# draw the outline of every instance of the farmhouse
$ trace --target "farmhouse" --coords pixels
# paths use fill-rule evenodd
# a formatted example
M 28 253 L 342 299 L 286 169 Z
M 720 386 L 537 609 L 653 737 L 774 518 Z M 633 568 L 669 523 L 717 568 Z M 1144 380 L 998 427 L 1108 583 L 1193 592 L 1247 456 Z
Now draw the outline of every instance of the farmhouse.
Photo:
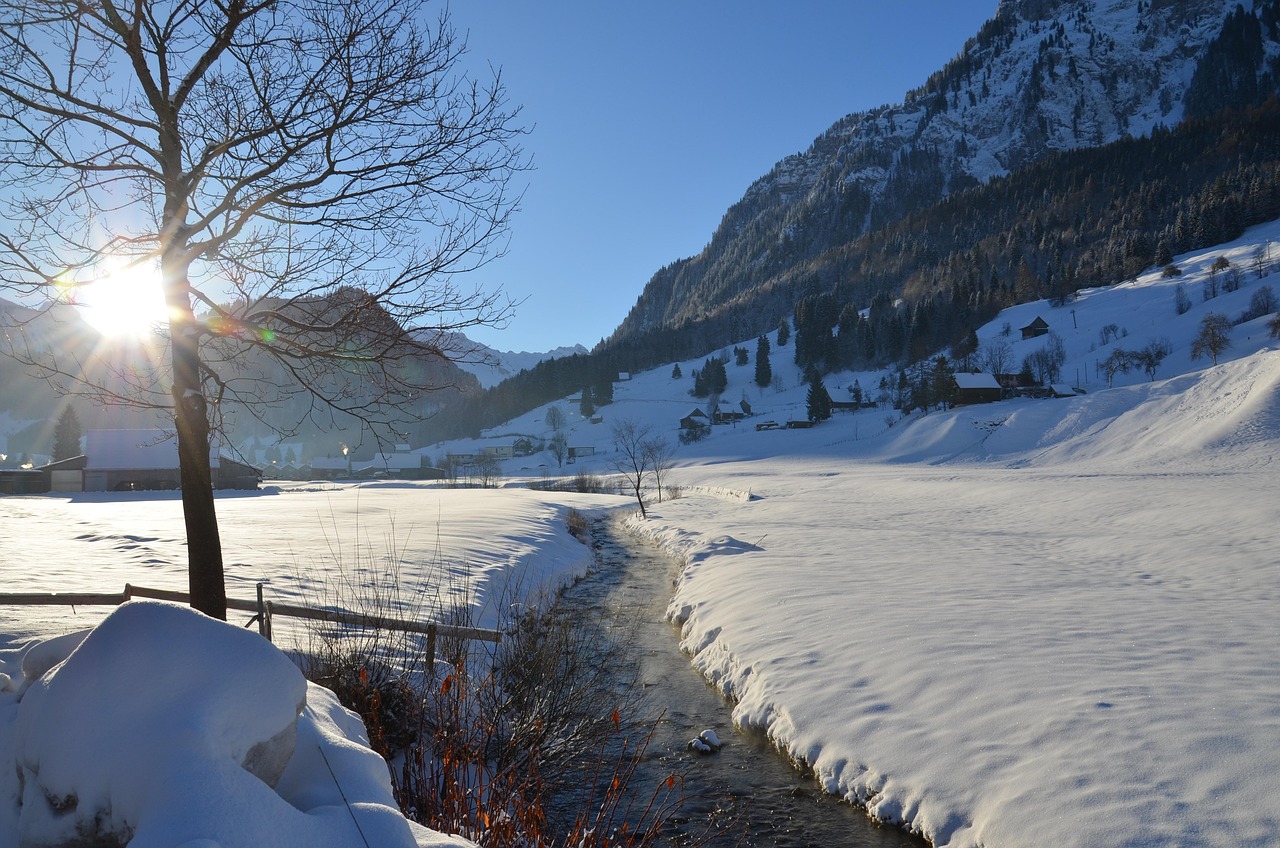
M 176 438 L 158 429 L 134 430 L 90 430 L 85 433 L 85 455 L 50 464 L 42 469 L 46 491 L 123 491 L 145 489 L 178 489 L 180 482 Z M 257 489 L 261 479 L 259 472 L 250 466 L 218 455 L 215 449 L 210 455 L 214 489 Z
M 690 414 L 681 419 L 679 424 L 680 428 L 685 430 L 694 429 L 710 425 L 711 421 L 707 414 L 699 408 L 695 408 Z
M 998 401 L 1002 399 L 1003 391 L 1002 385 L 995 375 L 988 373 L 956 373 L 954 377 L 956 388 L 954 403 L 958 406 Z
M 1034 321 L 1026 326 L 1021 328 L 1022 339 L 1025 340 L 1045 335 L 1049 332 L 1049 326 L 1045 320 L 1041 317 L 1037 316 Z

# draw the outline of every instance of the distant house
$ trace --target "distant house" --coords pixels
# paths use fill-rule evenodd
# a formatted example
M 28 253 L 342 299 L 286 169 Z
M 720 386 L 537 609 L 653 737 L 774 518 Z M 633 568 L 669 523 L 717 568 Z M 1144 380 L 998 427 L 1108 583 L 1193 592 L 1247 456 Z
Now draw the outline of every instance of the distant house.
M 679 425 L 681 429 L 686 430 L 709 426 L 711 421 L 708 415 L 699 408 L 695 408 L 690 414 L 682 418 Z
M 753 414 L 752 408 L 748 401 L 744 398 L 740 401 L 739 406 L 744 415 L 749 416 Z
M 512 445 L 512 452 L 514 457 L 526 457 L 532 455 L 534 451 L 532 440 L 526 437 L 520 437 L 515 439 Z
M 1076 388 L 1066 384 L 1057 383 L 1050 386 L 1050 390 L 1054 398 L 1061 398 L 1074 397 L 1081 393 Z
M 341 478 L 348 478 L 354 476 L 353 461 L 348 457 L 314 457 L 309 465 L 310 474 L 308 479 L 320 479 L 331 480 Z M 302 469 L 294 468 L 294 479 L 299 479 Z M 283 468 L 279 468 L 276 473 L 286 473 Z
M 988 373 L 956 373 L 954 377 L 956 388 L 954 403 L 958 406 L 994 402 L 1002 399 L 1004 390 L 1000 382 L 995 375 Z
M 239 490 L 256 490 L 260 485 L 262 478 L 261 472 L 252 466 L 221 455 L 218 459 L 215 488 Z
M 49 469 L 49 483 L 63 490 L 80 491 L 118 491 L 180 488 L 180 477 L 176 438 L 158 429 L 133 430 L 90 430 L 85 433 L 85 452 L 81 469 L 76 469 L 74 460 L 53 464 Z M 257 470 L 245 464 L 218 455 L 216 451 L 211 453 L 210 460 L 214 489 L 256 489 L 262 477 Z
M 1021 328 L 1022 338 L 1025 340 L 1045 335 L 1049 332 L 1049 324 L 1041 317 L 1037 316 L 1034 321 L 1026 326 Z
M 42 469 L 30 468 L 7 468 L 0 470 L 0 494 L 31 494 L 49 492 L 47 476 Z
M 420 472 L 423 467 L 423 457 L 418 454 L 407 452 L 408 445 L 401 445 L 405 450 L 375 455 L 369 463 L 362 463 L 360 468 L 356 470 L 356 476 L 366 478 L 373 477 L 377 478 L 386 477 L 401 479 L 424 479 Z M 509 452 L 510 446 L 504 446 Z
M 483 453 L 486 456 L 502 459 L 514 458 L 514 445 L 489 445 L 483 447 Z
M 570 463 L 580 457 L 595 456 L 595 446 L 569 446 L 567 449 L 567 458 Z
M 77 492 L 83 490 L 84 470 L 88 459 L 84 454 L 74 457 L 49 463 L 40 469 L 45 477 L 45 485 L 42 491 L 61 492 Z

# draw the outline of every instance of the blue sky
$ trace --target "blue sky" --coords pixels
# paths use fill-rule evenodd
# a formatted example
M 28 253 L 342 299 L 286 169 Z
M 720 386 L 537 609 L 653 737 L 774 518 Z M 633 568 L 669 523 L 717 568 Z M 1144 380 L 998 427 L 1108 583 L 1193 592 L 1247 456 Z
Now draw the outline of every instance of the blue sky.
M 729 206 L 780 159 L 802 150 L 843 115 L 896 101 L 953 57 L 996 9 L 997 0 L 799 0 L 788 4 L 750 0 L 656 0 L 641 4 L 592 0 L 472 0 L 450 4 L 452 22 L 470 43 L 469 62 L 500 67 L 511 103 L 521 105 L 534 170 L 524 175 L 525 199 L 512 227 L 507 254 L 469 277 L 466 283 L 501 289 L 522 302 L 506 329 L 474 328 L 470 336 L 497 349 L 541 351 L 578 342 L 591 347 L 618 326 L 652 274 L 665 264 L 700 252 Z

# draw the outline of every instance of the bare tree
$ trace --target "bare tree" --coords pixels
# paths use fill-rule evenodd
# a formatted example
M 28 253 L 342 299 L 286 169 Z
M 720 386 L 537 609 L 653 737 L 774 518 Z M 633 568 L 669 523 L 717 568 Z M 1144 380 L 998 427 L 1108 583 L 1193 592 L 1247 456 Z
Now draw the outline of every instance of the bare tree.
M 556 431 L 548 443 L 548 448 L 557 462 L 558 467 L 562 467 L 567 456 L 568 444 L 565 434 L 561 431 Z
M 114 261 L 159 271 L 168 311 L 167 347 L 146 372 L 118 369 L 114 380 L 95 379 L 88 363 L 31 344 L 10 350 L 65 392 L 95 394 L 96 400 L 152 407 L 171 417 L 178 441 L 193 607 L 225 619 L 221 546 L 211 486 L 210 437 L 233 407 L 261 416 L 284 407 L 305 418 L 345 413 L 377 432 L 405 402 L 432 388 L 421 361 L 459 355 L 448 343 L 450 330 L 504 321 L 512 307 L 504 297 L 459 287 L 456 275 L 497 256 L 515 200 L 509 182 L 525 164 L 518 146 L 517 112 L 507 108 L 499 76 L 483 84 L 467 78 L 458 62 L 465 49 L 444 14 L 431 19 L 422 0 L 159 0 L 120 5 L 115 0 L 0 0 L 0 196 L 7 208 L 0 240 L 0 287 L 45 313 L 74 300 Z
M 1200 330 L 1192 341 L 1190 353 L 1192 359 L 1196 360 L 1206 355 L 1210 356 L 1214 365 L 1218 364 L 1218 357 L 1230 347 L 1230 322 L 1226 315 L 1219 313 L 1210 313 L 1202 319 Z
M 489 452 L 485 452 L 478 456 L 474 464 L 478 483 L 481 488 L 496 488 L 501 478 L 501 464 L 497 456 Z
M 643 496 L 645 482 L 652 472 L 650 450 L 645 446 L 651 438 L 651 425 L 638 423 L 630 419 L 624 419 L 612 425 L 612 434 L 617 450 L 610 461 L 610 467 L 622 476 L 637 499 L 642 517 L 648 518 Z
M 566 425 L 566 417 L 562 408 L 556 404 L 548 408 L 545 414 L 545 424 L 555 433 L 561 432 Z
M 1154 381 L 1156 374 L 1163 359 L 1170 355 L 1172 351 L 1172 346 L 1168 338 L 1160 338 L 1151 341 L 1137 353 L 1139 363 L 1150 380 Z
M 656 434 L 645 439 L 641 446 L 657 490 L 659 503 L 664 500 L 664 479 L 674 464 L 675 449 L 668 439 Z
M 982 349 L 981 360 L 982 367 L 989 373 L 994 374 L 1008 373 L 1013 366 L 1013 356 L 1012 349 L 1009 343 L 1002 338 L 991 339 Z

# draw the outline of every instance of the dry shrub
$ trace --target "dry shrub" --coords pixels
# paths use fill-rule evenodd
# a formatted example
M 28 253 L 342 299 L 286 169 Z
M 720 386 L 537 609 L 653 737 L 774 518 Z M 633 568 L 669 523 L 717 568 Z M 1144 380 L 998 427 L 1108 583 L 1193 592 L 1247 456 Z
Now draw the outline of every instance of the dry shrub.
M 619 622 L 584 621 L 547 595 L 530 604 L 510 603 L 502 641 L 498 645 L 441 638 L 436 645 L 439 657 L 427 657 L 425 639 L 382 631 L 317 626 L 301 663 L 309 678 L 334 690 L 344 705 L 363 716 L 372 746 L 390 762 L 395 795 L 405 815 L 434 830 L 466 836 L 488 848 L 625 848 L 658 844 L 663 828 L 684 803 L 683 775 L 671 774 L 654 789 L 637 796 L 632 783 L 652 736 L 651 726 L 636 720 L 642 709 L 634 664 L 627 658 Z M 370 602 L 389 603 L 394 599 L 384 591 L 362 590 L 362 613 L 404 616 L 400 606 L 370 610 Z M 460 612 L 446 623 L 470 624 Z
M 576 509 L 570 508 L 566 515 L 566 526 L 569 533 L 583 543 L 588 543 L 590 533 L 589 520 L 583 513 Z

